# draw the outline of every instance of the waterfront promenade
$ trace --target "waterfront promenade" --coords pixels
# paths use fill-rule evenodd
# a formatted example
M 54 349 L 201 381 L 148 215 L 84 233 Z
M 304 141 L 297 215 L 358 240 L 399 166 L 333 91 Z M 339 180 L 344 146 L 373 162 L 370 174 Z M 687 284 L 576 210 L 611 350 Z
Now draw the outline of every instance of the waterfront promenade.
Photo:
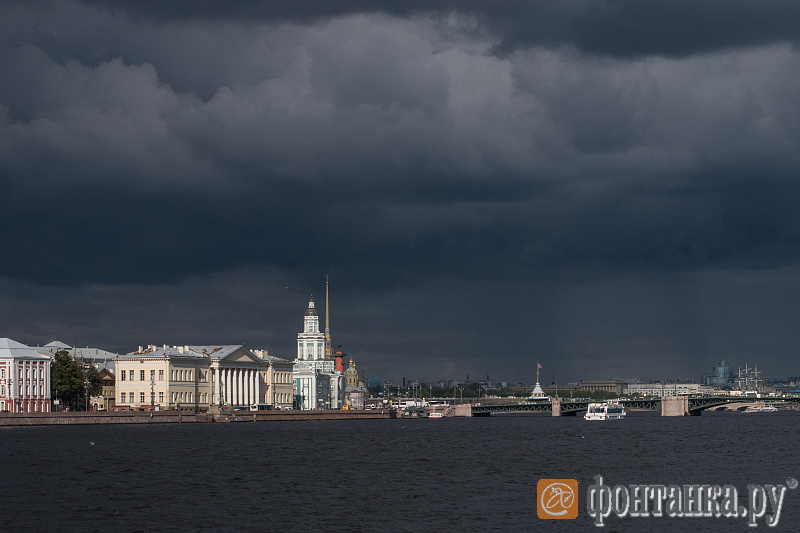
M 208 413 L 198 414 L 188 411 L 155 411 L 149 412 L 131 411 L 109 412 L 62 412 L 40 413 L 0 413 L 0 426 L 74 425 L 87 424 L 129 424 L 174 423 L 265 422 L 272 421 L 381 419 L 396 419 L 396 412 L 385 410 L 323 410 L 305 411 L 295 410 L 273 411 L 236 411 L 229 413 L 212 414 Z

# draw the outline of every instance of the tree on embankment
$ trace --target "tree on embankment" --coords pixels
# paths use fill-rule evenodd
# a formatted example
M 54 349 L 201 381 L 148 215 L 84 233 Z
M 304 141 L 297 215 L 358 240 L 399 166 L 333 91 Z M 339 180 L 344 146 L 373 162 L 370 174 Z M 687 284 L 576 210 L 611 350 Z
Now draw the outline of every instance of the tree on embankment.
M 102 383 L 97 369 L 88 361 L 81 358 L 75 359 L 65 350 L 61 350 L 55 353 L 51 369 L 51 397 L 60 401 L 62 405 L 67 406 L 74 410 L 85 409 L 87 397 L 96 396 L 102 393 Z

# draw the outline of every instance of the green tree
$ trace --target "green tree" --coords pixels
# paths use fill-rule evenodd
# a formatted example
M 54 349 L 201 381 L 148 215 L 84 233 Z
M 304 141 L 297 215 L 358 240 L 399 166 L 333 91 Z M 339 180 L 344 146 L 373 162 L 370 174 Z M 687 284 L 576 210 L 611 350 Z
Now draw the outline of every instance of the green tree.
M 64 406 L 69 406 L 73 409 L 85 408 L 87 396 L 99 395 L 102 391 L 102 384 L 97 369 L 89 362 L 84 359 L 73 359 L 67 350 L 61 350 L 55 353 L 51 369 L 51 394 L 54 399 L 58 399 Z

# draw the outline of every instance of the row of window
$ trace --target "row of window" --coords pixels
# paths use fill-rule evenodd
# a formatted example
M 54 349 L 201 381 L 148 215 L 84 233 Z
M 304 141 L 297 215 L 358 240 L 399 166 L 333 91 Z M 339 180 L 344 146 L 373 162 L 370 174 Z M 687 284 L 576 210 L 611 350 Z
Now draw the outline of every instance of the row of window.
M 120 395 L 120 404 L 131 403 L 136 403 L 136 392 L 132 392 L 128 393 L 122 392 Z M 146 403 L 145 396 L 145 392 L 139 392 L 139 403 L 143 404 Z M 163 404 L 164 400 L 164 392 L 160 391 L 158 394 L 158 402 Z
M 36 381 L 37 377 L 37 368 L 35 367 L 32 369 L 29 368 L 24 371 L 21 368 L 19 371 L 19 380 L 21 381 L 24 379 L 30 380 L 31 378 Z M 44 367 L 39 367 L 38 377 L 43 380 L 45 376 Z M 0 371 L 0 379 L 6 379 L 6 369 L 2 368 Z
M 171 381 L 193 381 L 194 377 L 194 370 L 171 370 Z M 120 370 L 120 381 L 136 381 L 136 370 Z M 200 382 L 203 382 L 207 380 L 208 372 L 198 371 L 198 377 Z M 149 381 L 156 381 L 156 370 L 149 370 Z M 158 381 L 164 381 L 164 369 L 158 369 Z M 145 381 L 145 370 L 138 370 L 139 381 Z
M 189 403 L 193 402 L 195 397 L 193 392 L 172 392 L 170 396 L 170 401 L 173 403 Z M 120 392 L 120 404 L 136 403 L 137 392 Z M 141 404 L 145 404 L 149 401 L 145 392 L 138 392 L 138 402 Z M 197 397 L 200 403 L 208 403 L 208 393 L 203 392 L 198 394 Z M 159 404 L 164 404 L 164 392 L 160 390 L 157 394 Z
M 134 370 L 127 371 L 125 370 L 121 370 L 120 375 L 120 381 L 126 381 L 126 379 L 130 381 L 136 381 L 136 375 Z M 158 373 L 158 381 L 164 381 L 164 370 L 159 368 Z M 145 370 L 139 370 L 139 381 L 145 381 Z M 150 381 L 156 381 L 156 370 L 150 370 Z
M 26 385 L 24 389 L 24 396 L 31 396 L 31 386 Z M 6 396 L 6 385 L 0 385 L 0 396 Z M 38 396 L 44 396 L 44 390 L 43 385 L 38 385 Z M 33 395 L 37 397 L 37 388 L 35 385 L 32 387 Z M 9 393 L 11 390 L 9 387 Z
M 275 383 L 292 383 L 293 378 L 291 373 L 279 372 L 275 374 Z

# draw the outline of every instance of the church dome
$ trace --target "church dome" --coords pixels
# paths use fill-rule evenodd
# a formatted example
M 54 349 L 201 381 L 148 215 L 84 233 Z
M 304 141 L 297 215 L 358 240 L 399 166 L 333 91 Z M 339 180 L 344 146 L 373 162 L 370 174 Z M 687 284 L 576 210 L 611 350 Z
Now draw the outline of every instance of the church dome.
M 309 300 L 309 304 L 308 308 L 305 313 L 305 316 L 318 316 L 317 310 L 316 310 L 313 298 L 313 296 L 312 295 L 310 302 Z

